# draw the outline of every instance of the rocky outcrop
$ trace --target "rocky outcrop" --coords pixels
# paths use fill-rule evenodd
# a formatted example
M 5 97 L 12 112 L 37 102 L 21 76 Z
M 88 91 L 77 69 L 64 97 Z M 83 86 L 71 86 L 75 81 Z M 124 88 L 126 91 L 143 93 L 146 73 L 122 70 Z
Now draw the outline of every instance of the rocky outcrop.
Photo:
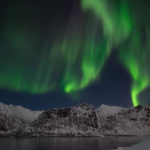
M 144 107 L 140 106 L 133 108 L 126 109 L 119 112 L 115 114 L 107 116 L 108 117 L 104 117 L 100 115 L 99 115 L 101 122 L 102 129 L 102 134 L 105 135 L 150 135 L 150 105 L 148 105 Z
M 27 133 L 33 136 L 38 136 L 42 135 L 47 136 L 100 136 L 99 128 L 98 123 L 98 119 L 96 115 L 94 107 L 86 104 L 83 104 L 70 108 L 55 109 L 43 112 L 43 113 L 26 128 L 26 133 Z
M 86 136 L 117 135 L 150 135 L 150 104 L 144 107 L 140 106 L 133 108 L 125 108 L 110 106 L 102 105 L 98 108 L 94 108 L 94 106 L 90 105 L 84 103 L 73 107 L 67 108 L 57 109 L 53 109 L 45 111 L 33 111 L 24 108 L 20 106 L 7 105 L 0 103 L 0 136 Z

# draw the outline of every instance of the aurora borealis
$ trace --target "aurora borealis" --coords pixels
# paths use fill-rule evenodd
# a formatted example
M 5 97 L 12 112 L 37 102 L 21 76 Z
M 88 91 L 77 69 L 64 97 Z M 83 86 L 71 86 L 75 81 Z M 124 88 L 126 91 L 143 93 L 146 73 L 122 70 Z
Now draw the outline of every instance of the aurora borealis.
M 150 2 L 147 0 L 78 0 L 64 0 L 55 2 L 45 1 L 46 2 L 39 1 L 19 0 L 11 1 L 9 0 L 3 4 L 3 8 L 1 11 L 1 22 L 0 29 L 1 33 L 0 40 L 0 68 L 0 88 L 3 89 L 30 94 L 44 94 L 56 91 L 60 91 L 69 95 L 80 93 L 82 90 L 99 81 L 101 84 L 101 80 L 105 66 L 113 53 L 117 54 L 116 60 L 128 73 L 131 77 L 131 82 L 130 93 L 133 105 L 136 106 L 143 103 L 139 96 L 144 90 L 150 86 L 150 14 L 149 10 Z

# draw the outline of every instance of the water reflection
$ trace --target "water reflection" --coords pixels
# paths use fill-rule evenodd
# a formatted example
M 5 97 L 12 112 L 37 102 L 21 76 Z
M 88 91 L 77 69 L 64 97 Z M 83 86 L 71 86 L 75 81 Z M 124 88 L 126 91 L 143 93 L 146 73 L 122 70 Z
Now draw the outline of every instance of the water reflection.
M 109 150 L 113 148 L 113 147 L 124 146 L 129 146 L 141 141 L 142 140 L 147 137 L 103 137 L 105 138 L 97 137 L 90 138 L 88 137 L 77 137 L 73 138 L 69 137 L 40 137 L 36 138 L 22 138 L 18 139 L 12 138 L 0 138 L 0 150 Z

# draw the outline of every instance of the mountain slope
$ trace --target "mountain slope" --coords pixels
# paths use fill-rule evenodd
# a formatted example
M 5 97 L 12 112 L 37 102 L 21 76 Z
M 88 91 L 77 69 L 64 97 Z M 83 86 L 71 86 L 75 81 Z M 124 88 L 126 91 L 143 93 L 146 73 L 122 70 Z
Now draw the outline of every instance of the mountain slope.
M 94 106 L 90 105 L 84 103 L 73 107 L 67 108 L 57 109 L 53 109 L 45 111 L 32 111 L 28 109 L 24 108 L 20 106 L 6 105 L 0 102 L 0 136 L 93 136 L 110 135 L 108 136 L 115 135 L 150 135 L 150 104 L 144 107 L 140 106 L 133 108 L 125 108 L 114 106 L 101 105 L 99 108 L 94 108 Z
M 44 113 L 40 114 L 38 118 L 30 124 L 31 125 L 26 128 L 27 133 L 32 135 L 35 136 L 43 135 L 46 136 L 100 136 L 98 122 L 94 107 L 86 104 L 83 104 L 69 108 L 55 109 L 43 112 Z
M 140 106 L 133 108 L 124 109 L 120 109 L 120 111 L 111 115 L 104 116 L 100 114 L 99 113 L 99 118 L 101 121 L 101 128 L 102 134 L 107 135 L 144 135 L 150 135 L 150 105 L 148 105 L 144 107 Z
M 24 108 L 20 106 L 7 105 L 2 103 L 0 103 L 0 136 L 12 136 L 20 134 L 25 127 L 28 122 L 30 122 L 37 118 L 38 116 L 41 112 L 39 111 L 32 111 L 28 109 Z

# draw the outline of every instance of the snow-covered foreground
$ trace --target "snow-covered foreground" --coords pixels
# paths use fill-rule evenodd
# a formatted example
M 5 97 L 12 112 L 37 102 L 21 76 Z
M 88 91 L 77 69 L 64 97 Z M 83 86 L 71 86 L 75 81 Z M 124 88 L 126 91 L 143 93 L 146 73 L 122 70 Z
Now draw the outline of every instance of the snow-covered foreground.
M 116 150 L 150 150 L 150 138 L 148 139 L 147 139 L 137 144 L 130 147 L 123 147 L 125 148 L 121 147 Z

